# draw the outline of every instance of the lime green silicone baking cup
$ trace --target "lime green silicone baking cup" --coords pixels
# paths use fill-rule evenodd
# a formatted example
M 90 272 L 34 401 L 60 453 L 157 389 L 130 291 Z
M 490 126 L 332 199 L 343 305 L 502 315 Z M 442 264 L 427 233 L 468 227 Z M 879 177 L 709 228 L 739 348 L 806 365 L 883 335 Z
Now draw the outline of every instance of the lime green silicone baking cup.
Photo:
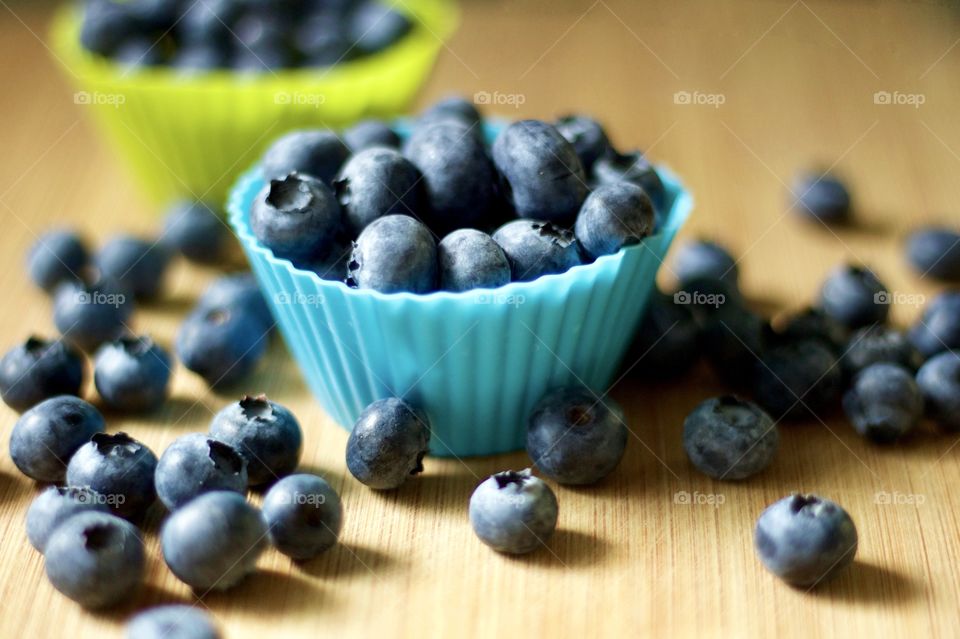
M 308 68 L 250 74 L 222 71 L 188 75 L 169 68 L 148 68 L 130 71 L 84 49 L 79 42 L 80 15 L 75 7 L 64 7 L 56 16 L 52 31 L 53 51 L 77 89 L 73 101 L 90 110 L 97 125 L 111 142 L 151 200 L 161 204 L 177 197 L 192 197 L 222 203 L 232 182 L 259 157 L 268 143 L 287 131 L 303 127 L 341 128 L 365 117 L 391 117 L 404 112 L 427 77 L 445 40 L 454 32 L 459 16 L 453 0 L 406 0 L 395 7 L 413 17 L 414 30 L 386 51 L 326 68 Z

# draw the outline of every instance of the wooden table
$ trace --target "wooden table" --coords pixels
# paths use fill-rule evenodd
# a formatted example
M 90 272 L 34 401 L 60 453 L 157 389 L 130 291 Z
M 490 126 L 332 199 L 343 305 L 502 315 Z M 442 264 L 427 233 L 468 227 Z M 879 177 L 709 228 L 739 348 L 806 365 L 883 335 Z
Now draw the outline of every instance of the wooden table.
M 498 556 L 476 541 L 466 518 L 467 500 L 479 477 L 530 463 L 524 453 L 460 461 L 428 460 L 426 475 L 396 493 L 374 494 L 350 478 L 342 461 L 346 435 L 318 409 L 278 339 L 249 387 L 292 407 L 306 428 L 304 468 L 322 473 L 341 491 L 347 516 L 341 546 L 302 567 L 271 551 L 262 556 L 261 572 L 231 592 L 197 599 L 163 566 L 154 527 L 147 534 L 149 585 L 132 605 L 103 615 L 86 613 L 47 584 L 41 558 L 24 539 L 23 516 L 38 487 L 17 472 L 5 451 L 0 460 L 0 637 L 120 636 L 123 621 L 139 607 L 172 601 L 208 606 L 230 637 L 357 636 L 772 636 L 956 636 L 960 554 L 957 439 L 926 428 L 900 445 L 882 448 L 864 443 L 844 420 L 783 426 L 780 456 L 771 468 L 745 483 L 712 482 L 692 469 L 679 445 L 682 419 L 696 403 L 724 388 L 705 367 L 683 384 L 648 386 L 625 380 L 611 394 L 624 404 L 634 436 L 619 470 L 594 489 L 557 488 L 561 522 L 548 549 L 520 559 Z M 891 314 L 902 325 L 917 315 L 908 295 L 932 296 L 938 288 L 913 276 L 902 260 L 901 235 L 921 221 L 958 222 L 960 127 L 957 122 L 960 16 L 948 3 L 774 2 L 490 0 L 465 4 L 463 27 L 446 48 L 420 104 L 450 92 L 488 92 L 523 104 L 498 107 L 503 115 L 549 118 L 576 109 L 601 117 L 620 146 L 640 146 L 681 173 L 697 197 L 697 210 L 683 235 L 717 237 L 742 257 L 742 282 L 750 297 L 776 309 L 796 308 L 812 299 L 825 273 L 844 260 L 869 262 L 900 297 Z M 0 115 L 0 220 L 3 349 L 34 332 L 53 335 L 49 303 L 23 276 L 23 256 L 36 235 L 54 224 L 73 224 L 97 240 L 119 230 L 150 233 L 157 219 L 128 181 L 118 161 L 100 144 L 40 41 L 48 16 L 33 4 L 0 4 Z M 764 506 L 794 490 L 815 491 L 843 503 L 858 524 L 861 547 L 853 569 L 813 592 L 789 589 L 761 568 L 752 550 L 752 524 Z M 139 420 L 110 416 L 109 427 L 128 431 L 160 452 L 178 435 L 205 429 L 211 414 L 232 399 L 212 393 L 189 372 L 177 370 L 172 399 L 160 413 Z M 836 169 L 855 189 L 859 224 L 840 230 L 804 222 L 791 213 L 785 191 L 796 169 L 811 166 Z M 137 313 L 135 326 L 169 345 L 183 314 L 214 273 L 179 264 L 171 272 L 165 302 Z M 680 492 L 722 497 L 722 505 L 679 505 Z M 17 415 L 0 408 L 0 440 L 6 442 Z M 891 102 L 924 100 L 920 106 L 876 103 L 876 91 L 890 92 Z

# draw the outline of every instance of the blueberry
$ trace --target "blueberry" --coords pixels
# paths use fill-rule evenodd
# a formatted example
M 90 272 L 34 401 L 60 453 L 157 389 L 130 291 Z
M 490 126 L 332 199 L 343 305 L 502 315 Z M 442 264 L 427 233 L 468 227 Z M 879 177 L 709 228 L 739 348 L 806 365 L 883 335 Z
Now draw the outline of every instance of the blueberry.
M 349 151 L 344 142 L 329 130 L 304 130 L 289 133 L 276 140 L 265 153 L 261 162 L 261 171 L 265 179 L 278 179 L 286 177 L 291 173 L 296 172 L 311 176 L 329 185 L 349 155 Z
M 732 396 L 724 396 L 709 399 L 699 404 L 684 420 L 683 445 L 689 459 L 698 470 L 715 479 L 724 480 L 741 480 L 761 472 L 773 461 L 779 446 L 779 433 L 772 418 L 754 403 Z
M 230 33 L 231 27 L 239 16 L 242 9 L 242 3 L 232 0 L 204 0 L 200 2 L 188 4 L 176 26 L 176 32 L 181 42 L 188 44 L 214 44 L 222 45 L 233 39 Z
M 555 389 L 544 395 L 531 412 L 527 426 L 526 449 L 536 467 L 548 477 L 562 484 L 579 485 L 595 483 L 609 474 L 619 463 L 624 453 L 628 436 L 622 409 L 610 399 L 601 400 L 581 386 Z
M 418 122 L 419 126 L 423 126 L 429 123 L 445 120 L 453 120 L 466 125 L 475 133 L 479 134 L 482 117 L 476 107 L 471 101 L 459 96 L 450 96 L 436 102 L 426 109 L 419 117 Z
M 222 264 L 229 254 L 231 247 L 231 236 L 224 222 L 213 208 L 205 202 L 181 200 L 170 206 L 165 220 L 162 242 L 170 249 L 178 252 L 191 261 L 199 264 L 213 265 Z
M 79 281 L 90 262 L 90 256 L 82 239 L 74 232 L 67 230 L 54 230 L 44 234 L 34 243 L 28 254 L 27 265 L 30 278 L 38 287 L 51 292 L 63 281 Z
M 812 339 L 778 345 L 768 350 L 756 364 L 753 386 L 757 401 L 777 419 L 786 419 L 800 418 L 811 414 L 821 420 L 820 414 L 830 409 L 840 395 L 843 378 L 841 369 L 837 364 L 837 357 L 822 340 Z
M 684 282 L 680 288 L 674 292 L 674 302 L 688 306 L 698 322 L 705 325 L 711 318 L 718 313 L 732 309 L 741 310 L 749 310 L 745 301 L 736 284 L 729 281 L 708 277 L 702 277 Z
M 938 279 L 951 281 L 960 280 L 960 233 L 952 229 L 931 227 L 915 231 L 907 240 L 906 249 L 907 258 L 913 267 L 923 276 L 927 276 Z
M 511 282 L 511 266 L 500 246 L 487 234 L 474 229 L 460 229 L 449 234 L 437 245 L 440 283 L 440 289 L 452 291 L 465 291 L 481 288 L 496 288 Z
M 361 0 L 349 17 L 347 28 L 355 47 L 365 54 L 374 53 L 385 49 L 399 40 L 412 29 L 412 24 L 409 18 L 392 7 L 383 3 L 373 0 Z
M 293 42 L 308 66 L 328 66 L 351 60 L 359 52 L 354 49 L 348 35 L 341 26 L 342 16 L 336 12 L 322 9 L 298 20 L 293 32 Z M 355 151 L 359 148 L 352 145 L 347 137 L 348 146 Z
M 140 612 L 128 622 L 126 630 L 126 639 L 220 639 L 221 635 L 209 614 L 195 606 L 185 605 L 163 605 Z
M 923 362 L 922 356 L 910 342 L 904 332 L 888 327 L 876 325 L 860 329 L 852 335 L 843 355 L 842 362 L 845 372 L 851 377 L 870 365 L 883 362 L 897 364 L 913 371 L 917 370 Z
M 133 73 L 144 67 L 158 66 L 166 61 L 165 48 L 151 35 L 134 35 L 123 40 L 114 51 L 111 57 L 113 62 L 122 68 L 124 74 Z
M 736 384 L 748 383 L 753 371 L 764 351 L 765 345 L 764 339 L 767 331 L 767 323 L 762 317 L 748 309 L 735 304 L 723 305 L 703 319 L 701 346 L 713 370 L 725 379 Z
M 677 253 L 671 270 L 675 275 L 682 288 L 685 283 L 704 278 L 719 279 L 736 287 L 739 273 L 737 263 L 730 253 L 723 247 L 715 242 L 704 240 L 700 240 L 683 245 Z
M 270 542 L 283 554 L 299 560 L 309 559 L 324 552 L 336 544 L 342 525 L 343 512 L 340 497 L 322 477 L 308 474 L 295 474 L 280 480 L 269 490 L 264 498 L 262 511 L 269 530 Z
M 576 219 L 575 234 L 586 254 L 593 258 L 615 253 L 625 246 L 636 244 L 652 233 L 654 225 L 654 210 L 649 198 L 641 187 L 625 182 L 620 182 L 601 186 L 592 192 L 585 200 Z
M 409 476 L 423 472 L 422 460 L 429 451 L 430 427 L 424 415 L 399 398 L 387 398 L 375 402 L 365 408 L 354 425 L 347 444 L 346 459 L 348 469 L 357 480 L 372 488 L 380 490 L 394 489 L 403 484 Z
M 232 33 L 235 49 L 240 53 L 241 57 L 248 55 L 253 58 L 261 58 L 265 61 L 276 54 L 284 56 L 289 56 L 291 52 L 287 43 L 287 26 L 278 12 L 274 11 L 252 9 L 248 9 L 236 21 L 232 28 Z
M 79 448 L 69 461 L 66 476 L 67 485 L 88 487 L 107 498 L 114 513 L 128 519 L 135 520 L 141 518 L 155 500 L 154 474 L 158 459 L 151 450 L 125 433 L 107 434 L 102 432 L 94 434 L 91 440 Z
M 344 132 L 344 139 L 348 147 L 355 153 L 373 147 L 399 148 L 401 143 L 400 138 L 392 128 L 381 120 L 367 119 L 356 124 Z
M 267 528 L 260 512 L 248 503 L 242 495 L 229 491 L 215 491 L 200 495 L 173 513 L 165 522 L 161 531 L 161 546 L 164 559 L 170 569 L 179 579 L 200 592 L 229 589 L 255 571 L 257 559 L 266 547 Z
M 128 290 L 138 299 L 149 299 L 155 297 L 160 290 L 163 276 L 169 262 L 169 253 L 159 241 L 149 241 L 134 237 L 121 235 L 113 238 L 106 243 L 96 255 L 95 262 L 102 276 L 116 282 L 122 287 Z
M 50 341 L 31 336 L 22 344 L 11 348 L 0 360 L 0 395 L 5 403 L 15 410 L 24 411 L 46 399 L 61 395 L 79 395 L 84 381 L 84 361 L 82 355 L 62 341 Z
M 96 353 L 94 380 L 98 392 L 106 405 L 115 410 L 129 412 L 139 412 L 152 410 L 160 406 L 168 396 L 172 364 L 168 353 L 148 337 L 125 337 L 102 346 Z
M 495 474 L 480 484 L 472 494 L 469 507 L 469 517 L 474 531 L 481 541 L 498 552 L 512 554 L 522 554 L 530 552 L 545 544 L 556 528 L 558 513 L 558 503 L 555 495 L 549 486 L 526 469 L 522 471 L 507 471 Z
M 229 405 L 217 413 L 210 425 L 210 435 L 235 448 L 247 461 L 249 484 L 255 486 L 267 484 L 293 472 L 299 462 L 302 451 L 302 433 L 299 423 L 289 410 L 276 402 L 269 401 L 265 394 L 254 397 L 246 396 L 238 402 Z
M 858 535 L 853 521 L 844 509 L 832 501 L 813 495 L 794 494 L 775 503 L 766 509 L 757 520 L 754 541 L 760 559 L 767 569 L 791 585 L 802 587 L 812 587 L 840 572 L 853 561 L 857 550 Z
M 59 396 L 44 401 L 24 413 L 16 423 L 12 431 L 10 441 L 10 453 L 13 461 L 19 470 L 32 479 L 44 482 L 59 482 L 64 479 L 67 465 L 74 453 L 85 444 L 96 434 L 104 431 L 105 425 L 102 415 L 90 404 L 79 398 L 70 396 Z
M 555 126 L 559 133 L 572 145 L 578 156 L 585 171 L 589 173 L 597 160 L 611 152 L 611 145 L 603 128 L 599 122 L 585 115 L 568 115 L 557 120 Z
M 332 190 L 321 182 L 309 176 L 294 173 L 282 178 L 272 180 L 257 196 L 252 206 L 250 217 L 251 227 L 258 241 L 273 252 L 276 257 L 293 261 L 307 261 L 323 255 L 328 251 L 341 224 L 342 212 Z
M 351 157 L 344 166 L 334 184 L 336 197 L 342 208 L 346 221 L 355 233 L 359 233 L 372 221 L 385 215 L 402 214 L 416 217 L 422 212 L 425 199 L 421 186 L 422 176 L 417 168 L 396 150 L 382 147 L 375 147 L 360 151 Z
M 796 180 L 791 197 L 796 198 L 794 205 L 798 212 L 813 219 L 819 220 L 825 223 L 837 223 L 846 221 L 851 211 L 851 200 L 850 195 L 843 183 L 835 177 L 806 174 L 801 176 Z
M 773 330 L 768 336 L 772 341 L 781 343 L 785 342 L 809 339 L 817 339 L 822 341 L 839 355 L 843 354 L 847 349 L 849 332 L 847 328 L 820 308 L 814 307 L 807 307 L 798 312 L 790 314 L 774 323 Z
M 271 312 L 256 280 L 252 273 L 239 273 L 219 277 L 212 282 L 197 301 L 197 308 L 213 309 L 226 307 L 240 310 L 254 316 L 262 324 L 264 333 L 271 330 L 275 323 Z
M 623 154 L 613 151 L 597 159 L 593 167 L 592 176 L 594 182 L 599 185 L 622 181 L 631 182 L 643 188 L 649 196 L 658 215 L 662 217 L 667 213 L 668 196 L 665 186 L 656 170 L 641 151 L 634 151 Z
M 496 172 L 484 144 L 475 133 L 477 128 L 454 119 L 447 118 L 428 122 L 416 127 L 403 146 L 403 153 L 421 172 L 429 206 L 420 217 L 440 236 L 461 227 L 483 227 L 497 203 Z
M 521 120 L 510 125 L 497 136 L 492 148 L 493 159 L 508 188 L 510 200 L 519 217 L 544 219 L 554 223 L 567 225 L 573 222 L 588 193 L 584 169 L 573 146 L 550 124 L 534 120 Z
M 233 306 L 199 306 L 183 322 L 177 335 L 175 348 L 177 356 L 186 368 L 202 376 L 212 388 L 227 387 L 238 382 L 252 372 L 264 354 L 267 346 L 269 329 L 264 327 L 262 319 L 253 312 Z
M 145 555 L 143 543 L 138 531 L 133 525 L 112 515 L 99 512 L 84 512 L 69 518 L 54 530 L 45 547 L 45 561 L 46 573 L 53 586 L 63 594 L 87 608 L 104 608 L 121 602 L 132 597 L 143 583 L 145 571 Z
M 429 229 L 416 219 L 405 215 L 388 215 L 376 219 L 362 231 L 355 243 L 348 269 L 348 284 L 358 288 L 375 290 L 385 293 L 404 291 L 415 293 L 427 293 L 436 289 L 437 273 L 437 248 L 434 238 Z
M 210 43 L 198 43 L 196 44 L 188 44 L 179 48 L 173 56 L 170 62 L 171 66 L 184 74 L 191 74 L 199 72 L 211 71 L 226 66 L 227 62 L 227 52 L 225 47 Z
M 50 486 L 38 495 L 30 505 L 26 518 L 26 528 L 28 539 L 33 547 L 42 554 L 50 537 L 63 522 L 77 514 L 90 511 L 110 512 L 106 502 L 100 495 L 85 487 L 70 487 Z
M 581 264 L 581 258 L 575 236 L 571 231 L 559 227 L 549 222 L 524 219 L 510 222 L 499 228 L 492 237 L 503 250 L 511 266 L 512 277 L 513 281 L 532 281 L 543 275 L 565 272 L 574 266 Z
M 916 426 L 923 414 L 924 400 L 919 387 L 910 371 L 896 364 L 882 362 L 867 366 L 855 376 L 852 387 L 843 395 L 843 406 L 846 414 L 859 434 L 876 443 L 891 443 L 909 432 Z
M 934 301 L 927 305 L 921 317 L 911 328 L 908 332 L 908 337 L 913 345 L 927 358 L 945 350 L 960 349 L 960 291 L 948 291 L 939 295 Z
M 164 31 L 173 28 L 181 12 L 181 0 L 138 0 L 126 5 L 139 23 L 152 30 Z
M 177 438 L 164 452 L 157 463 L 154 479 L 158 498 L 172 512 L 200 494 L 217 490 L 229 490 L 244 494 L 248 484 L 247 462 L 234 447 L 202 433 L 192 433 Z
M 889 302 L 886 288 L 869 269 L 857 266 L 845 265 L 833 271 L 823 284 L 820 294 L 820 304 L 826 314 L 852 330 L 872 324 L 885 322 L 889 313 Z
M 89 352 L 94 351 L 103 343 L 119 337 L 128 332 L 126 324 L 133 312 L 133 300 L 130 292 L 114 281 L 107 279 L 101 279 L 91 284 L 73 283 L 64 283 L 58 287 L 53 300 L 53 319 L 57 328 L 62 334 L 65 340 Z
M 920 369 L 915 379 L 924 397 L 927 413 L 943 429 L 951 432 L 960 430 L 960 353 L 953 351 L 946 351 L 938 354 L 929 359 Z
M 628 371 L 645 379 L 657 380 L 674 379 L 687 372 L 697 361 L 700 355 L 699 338 L 699 327 L 687 306 L 675 304 L 671 298 L 655 290 L 651 295 L 644 317 L 634 337 L 626 362 Z
M 117 2 L 113 0 L 91 0 L 85 4 L 79 39 L 82 45 L 91 52 L 107 56 L 112 54 L 128 34 L 138 32 L 140 25 L 129 4 Z

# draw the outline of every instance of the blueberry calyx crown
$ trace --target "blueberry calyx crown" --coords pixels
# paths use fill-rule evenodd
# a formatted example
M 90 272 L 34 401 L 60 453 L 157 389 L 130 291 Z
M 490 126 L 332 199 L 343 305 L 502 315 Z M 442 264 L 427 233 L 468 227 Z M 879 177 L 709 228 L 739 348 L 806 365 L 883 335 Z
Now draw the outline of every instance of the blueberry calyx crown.
M 593 414 L 592 407 L 584 404 L 578 404 L 567 408 L 566 419 L 567 423 L 571 426 L 584 426 L 590 424 L 593 420 Z
M 110 546 L 114 536 L 115 532 L 113 528 L 104 524 L 97 523 L 86 528 L 83 530 L 85 548 L 92 551 L 102 550 Z
M 802 495 L 798 493 L 791 496 L 790 509 L 794 514 L 807 513 L 815 516 L 822 508 L 827 505 L 821 498 L 813 494 Z
M 280 179 L 274 179 L 270 181 L 270 186 L 266 201 L 269 205 L 284 213 L 303 213 L 309 206 L 313 198 L 308 187 L 299 174 L 294 172 Z
M 272 416 L 272 407 L 266 395 L 262 393 L 256 396 L 247 395 L 242 398 L 239 403 L 245 417 L 249 419 L 264 419 Z
M 48 341 L 38 336 L 32 335 L 24 342 L 24 347 L 27 352 L 33 355 L 40 355 L 55 342 Z
M 522 471 L 506 471 L 497 473 L 493 476 L 497 484 L 499 489 L 503 489 L 512 484 L 522 487 L 528 481 L 532 478 L 532 473 L 530 469 L 526 469 Z
M 107 455 L 117 453 L 137 453 L 140 449 L 142 445 L 123 431 L 114 434 L 110 434 L 101 432 L 93 435 L 91 442 L 96 446 L 99 453 L 103 455 Z
M 574 234 L 570 231 L 554 224 L 550 222 L 543 223 L 537 222 L 531 223 L 531 229 L 539 231 L 540 236 L 548 237 L 557 245 L 563 248 L 569 247 L 575 240 Z
M 221 471 L 226 471 L 234 475 L 239 474 L 243 466 L 243 460 L 239 455 L 234 448 L 222 442 L 208 438 L 207 442 L 208 448 L 208 457 L 217 469 Z

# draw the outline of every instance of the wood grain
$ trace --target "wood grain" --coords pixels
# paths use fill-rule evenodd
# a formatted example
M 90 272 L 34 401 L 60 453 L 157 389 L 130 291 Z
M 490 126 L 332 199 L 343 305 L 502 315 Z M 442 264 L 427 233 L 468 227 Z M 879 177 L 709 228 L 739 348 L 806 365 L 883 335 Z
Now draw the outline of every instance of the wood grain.
M 347 477 L 342 454 L 347 436 L 318 409 L 278 340 L 249 386 L 291 406 L 307 430 L 304 467 L 327 475 L 343 496 L 347 518 L 341 547 L 300 567 L 271 551 L 263 555 L 262 572 L 231 592 L 196 600 L 159 559 L 155 530 L 148 531 L 149 585 L 133 605 L 105 614 L 88 614 L 55 592 L 44 578 L 42 559 L 25 541 L 22 517 L 37 487 L 17 473 L 4 450 L 0 463 L 0 637 L 121 636 L 122 622 L 138 607 L 177 600 L 210 608 L 230 638 L 277 636 L 772 636 L 955 636 L 960 556 L 957 438 L 925 429 L 900 446 L 868 446 L 842 419 L 783 427 L 780 457 L 768 471 L 742 484 L 713 482 L 690 469 L 680 445 L 681 420 L 694 404 L 723 388 L 709 370 L 699 370 L 684 384 L 652 386 L 624 380 L 611 393 L 625 408 L 635 436 L 619 470 L 595 489 L 558 489 L 561 527 L 547 550 L 519 560 L 494 555 L 474 539 L 466 518 L 467 497 L 480 476 L 529 463 L 524 454 L 459 461 L 429 461 L 426 475 L 395 494 L 373 494 Z M 870 263 L 895 292 L 930 296 L 938 290 L 906 269 L 900 248 L 903 233 L 922 221 L 958 222 L 960 127 L 957 120 L 960 22 L 953 2 L 782 2 L 489 0 L 466 3 L 463 27 L 446 48 L 420 103 L 451 92 L 522 95 L 521 107 L 500 106 L 502 115 L 546 117 L 578 109 L 601 117 L 621 146 L 640 146 L 681 173 L 697 197 L 697 210 L 683 236 L 709 235 L 729 244 L 742 258 L 743 285 L 750 296 L 782 310 L 810 301 L 825 273 L 844 259 Z M 32 2 L 0 7 L 0 109 L 1 331 L 5 348 L 32 332 L 53 334 L 49 302 L 23 278 L 22 257 L 37 234 L 54 224 L 71 223 L 98 240 L 118 230 L 150 233 L 157 225 L 116 159 L 101 145 L 41 43 L 48 15 Z M 794 490 L 817 491 L 844 504 L 858 524 L 861 542 L 857 563 L 841 577 L 810 593 L 787 588 L 760 568 L 750 542 L 753 522 L 765 505 Z M 204 429 L 212 413 L 232 398 L 214 395 L 185 370 L 176 371 L 172 400 L 160 413 L 140 420 L 109 415 L 110 428 L 124 429 L 159 451 L 180 434 Z M 788 211 L 787 187 L 796 168 L 835 167 L 854 187 L 860 224 L 840 231 L 802 222 Z M 168 299 L 137 314 L 135 327 L 170 345 L 180 317 L 214 273 L 178 264 L 169 278 Z M 924 95 L 921 107 L 874 104 L 876 90 Z M 723 95 L 721 106 L 675 104 L 677 91 Z M 723 497 L 718 506 L 676 504 L 679 492 Z M 0 441 L 6 442 L 17 415 L 0 408 Z M 903 303 L 891 309 L 898 323 L 910 322 L 918 309 Z M 879 491 L 913 501 L 892 506 L 876 503 Z

